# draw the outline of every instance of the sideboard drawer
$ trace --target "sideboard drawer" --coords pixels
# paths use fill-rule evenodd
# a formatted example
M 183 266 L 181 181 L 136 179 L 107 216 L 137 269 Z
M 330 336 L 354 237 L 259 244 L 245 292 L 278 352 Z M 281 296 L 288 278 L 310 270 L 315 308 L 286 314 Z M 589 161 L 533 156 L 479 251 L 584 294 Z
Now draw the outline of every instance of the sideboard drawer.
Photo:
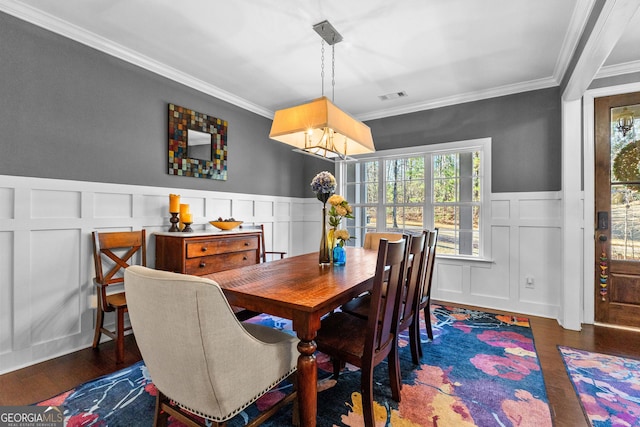
M 167 232 L 155 233 L 156 251 L 155 268 L 180 273 L 198 275 L 198 276 L 259 263 L 260 259 L 261 231 L 242 231 L 240 232 L 189 233 L 171 233 Z
M 254 250 L 258 249 L 259 242 L 257 237 L 253 236 L 249 236 L 245 237 L 241 237 L 225 239 L 216 239 L 205 241 L 190 242 L 186 244 L 187 258 L 193 258 L 211 255 L 250 250 Z
M 190 258 L 186 260 L 186 273 L 199 276 L 221 271 L 257 264 L 256 251 L 244 251 L 242 252 L 237 252 L 214 255 L 206 256 L 195 258 Z

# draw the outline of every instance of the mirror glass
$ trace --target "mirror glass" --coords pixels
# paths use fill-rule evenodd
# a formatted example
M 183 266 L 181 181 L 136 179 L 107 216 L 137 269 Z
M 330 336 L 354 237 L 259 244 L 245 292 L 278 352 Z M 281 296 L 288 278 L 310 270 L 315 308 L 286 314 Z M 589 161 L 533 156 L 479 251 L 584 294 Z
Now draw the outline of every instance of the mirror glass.
M 211 148 L 212 142 L 212 135 L 208 133 L 197 131 L 192 129 L 188 129 L 187 134 L 187 155 L 189 158 L 209 160 L 212 160 L 211 154 L 212 152 Z

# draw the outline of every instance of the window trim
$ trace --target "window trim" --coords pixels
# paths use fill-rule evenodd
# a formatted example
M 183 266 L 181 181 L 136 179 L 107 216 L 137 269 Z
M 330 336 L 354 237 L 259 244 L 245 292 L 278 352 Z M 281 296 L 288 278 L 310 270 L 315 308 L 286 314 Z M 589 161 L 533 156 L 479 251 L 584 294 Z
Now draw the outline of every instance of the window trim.
M 378 160 L 382 162 L 399 157 L 420 156 L 430 156 L 446 153 L 477 150 L 481 152 L 480 174 L 482 181 L 481 197 L 480 224 L 479 230 L 481 243 L 478 256 L 443 254 L 437 256 L 445 258 L 468 261 L 493 262 L 491 258 L 491 171 L 492 137 L 439 143 L 426 145 L 383 150 L 352 157 L 357 161 L 370 160 Z M 430 182 L 425 187 L 427 203 L 424 210 L 425 218 L 425 224 L 431 224 L 426 228 L 433 228 L 432 196 L 433 192 L 432 167 L 432 161 L 425 162 L 425 174 L 428 174 Z M 339 185 L 339 194 L 346 194 L 346 186 L 344 177 L 346 176 L 346 167 L 350 160 L 336 161 L 336 173 Z M 379 199 L 378 206 L 384 206 L 383 201 Z

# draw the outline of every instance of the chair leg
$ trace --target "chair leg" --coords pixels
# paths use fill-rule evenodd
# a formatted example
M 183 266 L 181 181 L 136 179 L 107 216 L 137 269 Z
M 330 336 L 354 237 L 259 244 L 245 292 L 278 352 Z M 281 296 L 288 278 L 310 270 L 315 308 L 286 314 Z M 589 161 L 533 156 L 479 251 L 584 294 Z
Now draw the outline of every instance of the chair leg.
M 409 328 L 409 337 L 412 360 L 413 364 L 417 365 L 420 364 L 421 350 L 420 333 L 419 324 L 420 318 L 419 313 L 421 312 L 417 311 L 415 316 Z
M 162 403 L 169 400 L 161 391 L 157 390 L 156 404 L 155 408 L 154 423 L 154 427 L 166 427 L 168 420 L 168 414 L 162 411 Z
M 95 330 L 93 343 L 92 347 L 96 349 L 99 344 L 102 333 L 101 331 L 103 327 L 104 317 L 104 313 L 101 308 L 101 304 L 100 297 L 98 297 L 98 302 L 96 320 Z
M 398 352 L 397 338 L 388 357 L 388 367 L 391 390 L 392 390 L 392 397 L 396 402 L 400 402 L 401 397 L 400 392 L 402 387 L 401 380 L 400 368 L 400 364 Z
M 373 392 L 373 367 L 363 367 L 361 371 L 361 395 L 365 427 L 374 427 L 375 423 L 374 423 Z
M 116 363 L 119 364 L 124 361 L 124 314 L 125 310 L 120 308 L 116 309 Z
M 425 323 L 428 336 L 430 340 L 433 340 L 433 334 L 431 322 L 430 309 L 430 302 L 428 302 L 424 309 Z
M 337 380 L 339 379 L 339 375 L 341 371 L 344 367 L 346 363 L 336 358 L 332 358 L 333 372 L 333 377 L 336 381 Z

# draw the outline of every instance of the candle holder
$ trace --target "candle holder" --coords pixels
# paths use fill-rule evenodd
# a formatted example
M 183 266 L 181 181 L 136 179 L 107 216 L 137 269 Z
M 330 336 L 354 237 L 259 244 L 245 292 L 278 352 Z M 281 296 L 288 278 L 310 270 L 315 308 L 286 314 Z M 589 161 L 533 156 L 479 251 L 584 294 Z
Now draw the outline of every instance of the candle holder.
M 184 226 L 182 232 L 193 232 L 194 230 L 190 227 L 192 223 L 193 222 L 183 222 Z
M 170 212 L 171 216 L 170 220 L 171 226 L 168 231 L 171 232 L 179 232 L 180 230 L 177 224 L 179 223 L 178 212 Z

